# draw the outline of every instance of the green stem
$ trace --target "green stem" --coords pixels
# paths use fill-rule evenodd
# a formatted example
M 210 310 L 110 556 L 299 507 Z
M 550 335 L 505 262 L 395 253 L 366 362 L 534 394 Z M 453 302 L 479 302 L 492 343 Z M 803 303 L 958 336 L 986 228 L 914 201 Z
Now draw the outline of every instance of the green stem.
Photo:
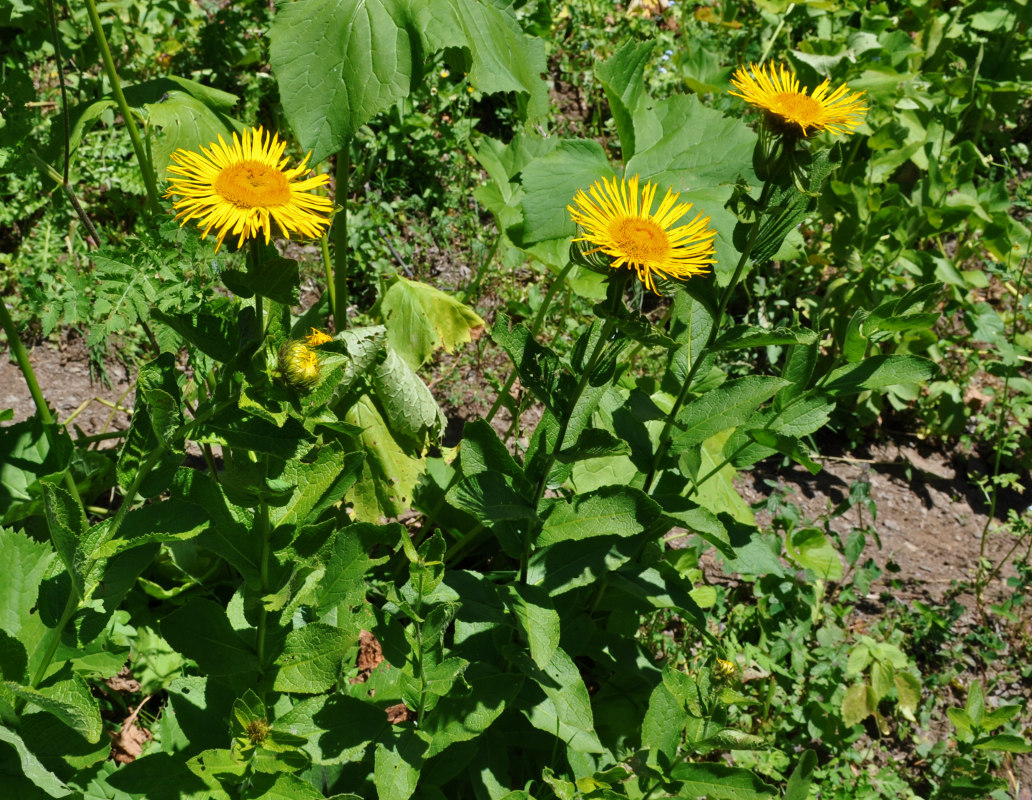
M 161 209 L 155 179 L 154 170 L 149 160 L 134 116 L 122 91 L 119 78 L 94 0 L 84 0 L 101 56 L 104 68 L 112 88 L 116 102 L 125 122 L 143 177 L 152 211 L 159 213 Z
M 259 563 L 261 594 L 257 631 L 256 650 L 260 669 L 264 667 L 264 661 L 268 613 L 264 604 L 264 597 L 269 591 L 269 563 L 271 530 L 270 513 L 268 502 L 262 497 L 259 502 L 258 526 L 261 542 Z
M 453 561 L 455 557 L 465 551 L 487 529 L 483 523 L 478 523 L 460 538 L 454 542 L 452 546 L 446 551 L 444 558 L 446 564 Z
M 336 289 L 333 279 L 333 264 L 330 252 L 329 243 L 329 232 L 320 238 L 321 255 L 326 281 L 327 292 L 329 297 L 329 306 L 330 316 L 334 315 L 336 307 Z
M 731 280 L 721 295 L 704 351 L 709 349 L 716 339 L 721 327 L 727 306 L 748 262 L 756 241 L 764 216 L 764 204 L 773 185 L 769 178 L 763 186 L 759 203 L 760 211 L 752 225 L 747 243 L 741 255 Z M 670 443 L 671 434 L 676 418 L 688 397 L 696 371 L 705 358 L 701 352 L 694 360 L 684 380 L 680 391 L 661 431 L 653 459 L 643 487 L 644 493 L 649 493 Z
M 99 234 L 80 203 L 73 189 L 51 165 L 43 160 L 35 151 L 30 149 L 26 151 L 27 158 L 52 179 L 62 190 L 80 221 L 89 233 L 88 241 L 92 240 L 93 247 L 99 247 L 100 243 Z
M 761 66 L 766 60 L 773 46 L 783 29 L 788 15 L 794 10 L 795 2 L 789 4 L 784 13 L 779 21 L 778 25 L 773 34 L 768 41 L 758 62 Z
M 44 425 L 44 430 L 53 451 L 57 453 L 57 443 L 54 439 L 53 427 L 55 422 L 36 377 L 26 349 L 17 334 L 16 328 L 4 301 L 0 297 L 0 323 L 7 337 L 10 349 L 16 360 L 26 382 L 40 418 Z M 66 468 L 63 477 L 65 486 L 81 507 L 82 501 L 70 470 Z
M 348 202 L 350 191 L 350 139 L 347 139 L 337 155 L 336 174 L 336 189 L 337 201 L 341 208 L 333 225 L 334 243 L 334 271 L 332 283 L 334 289 L 331 295 L 335 328 L 339 333 L 348 327 L 347 312 L 349 301 L 348 277 Z
M 255 292 L 254 305 L 259 343 L 265 338 L 265 328 L 266 328 L 262 294 Z M 251 269 L 256 275 L 259 271 L 263 260 L 262 241 L 256 238 L 252 238 L 250 242 L 249 254 L 251 261 Z
M 565 280 L 574 263 L 572 259 L 567 262 L 551 285 L 548 292 L 531 325 L 531 335 L 536 335 L 553 300 L 558 290 L 565 284 Z M 507 396 L 517 376 L 515 366 L 511 371 L 503 387 L 485 418 L 487 422 L 491 422 L 503 403 L 503 399 Z
M 43 679 L 60 644 L 64 629 L 79 607 L 79 598 L 77 592 L 73 589 L 68 596 L 64 609 L 56 627 L 47 632 L 50 637 L 47 645 L 47 649 L 29 684 L 30 688 L 36 688 Z

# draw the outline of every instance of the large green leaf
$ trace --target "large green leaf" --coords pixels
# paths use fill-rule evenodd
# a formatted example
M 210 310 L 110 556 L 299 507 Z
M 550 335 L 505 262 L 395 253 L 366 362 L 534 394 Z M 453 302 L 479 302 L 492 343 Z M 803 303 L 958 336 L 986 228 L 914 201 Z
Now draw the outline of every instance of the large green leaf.
M 373 779 L 379 800 L 407 800 L 415 791 L 427 748 L 427 741 L 414 730 L 402 730 L 398 735 L 389 738 L 387 742 L 377 742 L 374 759 Z
M 873 390 L 904 383 L 926 383 L 938 374 L 939 368 L 931 361 L 922 357 L 902 355 L 875 355 L 853 364 L 849 364 L 832 371 L 821 385 L 821 390 L 833 397 L 839 397 L 867 390 Z
M 482 661 L 469 666 L 464 676 L 467 683 L 474 688 L 464 693 L 454 691 L 441 699 L 427 716 L 423 728 L 424 732 L 432 738 L 427 757 L 435 755 L 453 744 L 473 739 L 479 736 L 497 719 L 519 692 L 525 677 L 515 673 L 502 671 L 488 662 Z
M 471 341 L 473 335 L 483 329 L 485 323 L 476 312 L 450 295 L 426 284 L 399 276 L 381 299 L 380 309 L 390 346 L 414 369 L 425 363 L 437 349 L 443 348 L 449 353 L 461 344 Z
M 600 753 L 604 751 L 595 732 L 590 699 L 587 689 L 576 665 L 567 653 L 561 649 L 556 649 L 548 666 L 542 671 L 533 670 L 530 674 L 533 683 L 527 683 L 520 698 L 521 710 L 534 727 L 556 736 L 575 752 Z
M 547 88 L 541 76 L 547 70 L 543 41 L 524 34 L 507 4 L 481 0 L 423 0 L 412 4 L 416 24 L 431 51 L 452 47 L 465 48 L 472 54 L 468 78 L 474 88 L 485 93 L 514 92 L 527 95 L 527 116 L 534 117 L 544 114 L 547 104 Z
M 408 93 L 412 77 L 414 34 L 407 4 L 401 0 L 300 0 L 280 5 L 269 31 L 271 66 L 278 83 L 284 112 L 304 150 L 311 150 L 314 164 L 342 148 L 363 124 Z
M 0 523 L 9 524 L 23 518 L 39 513 L 41 505 L 41 488 L 38 482 L 40 476 L 61 473 L 67 468 L 74 449 L 71 439 L 63 426 L 53 425 L 48 428 L 41 423 L 37 416 L 30 419 L 0 429 Z
M 282 503 L 271 509 L 271 521 L 274 526 L 299 526 L 308 521 L 315 521 L 322 512 L 340 501 L 359 475 L 363 461 L 363 454 L 358 452 L 344 453 L 338 444 L 319 448 L 314 461 L 306 462 L 291 460 L 285 466 L 279 478 L 293 487 L 290 496 Z
M 91 744 L 99 742 L 103 729 L 99 706 L 90 691 L 89 687 L 81 677 L 75 674 L 72 678 L 64 680 L 36 689 L 5 681 L 4 685 L 7 690 L 55 716 L 63 722 L 77 731 Z
M 711 763 L 687 763 L 676 766 L 671 772 L 670 778 L 681 783 L 678 796 L 684 798 L 706 797 L 712 800 L 771 800 L 778 796 L 776 790 L 762 781 L 758 776 L 748 770 Z
M 655 45 L 655 41 L 637 42 L 631 40 L 608 60 L 596 66 L 595 73 L 606 95 L 619 136 L 622 155 L 625 161 L 631 158 L 636 151 L 655 143 L 650 134 L 659 132 L 642 130 L 640 137 L 637 129 L 651 122 L 655 128 L 655 116 L 647 113 L 641 108 L 649 98 L 643 81 L 644 69 Z
M 540 546 L 547 546 L 561 541 L 574 540 L 606 535 L 633 536 L 655 524 L 662 515 L 662 510 L 657 504 L 640 490 L 625 486 L 609 486 L 600 488 L 588 494 L 574 496 L 569 503 L 559 500 L 552 506 L 537 541 Z
M 525 223 L 521 238 L 524 244 L 574 235 L 577 229 L 565 207 L 572 202 L 578 190 L 587 191 L 592 183 L 603 178 L 612 178 L 615 174 L 601 146 L 593 140 L 564 140 L 550 153 L 529 163 L 523 170 L 522 178 L 525 195 L 522 202 Z
M 560 619 L 553 602 L 546 592 L 539 587 L 526 585 L 509 586 L 510 607 L 517 622 L 517 626 L 523 633 L 527 640 L 530 653 L 533 660 L 542 669 L 547 669 L 559 645 L 560 633 Z
M 288 632 L 282 653 L 277 660 L 278 669 L 273 688 L 277 691 L 311 694 L 325 692 L 336 683 L 341 673 L 343 656 L 357 638 L 357 631 L 349 632 L 343 629 L 320 623 L 312 623 L 300 629 Z
M 36 603 L 40 583 L 55 556 L 54 552 L 47 544 L 34 541 L 22 533 L 0 527 L 0 561 L 3 565 L 3 579 L 0 583 L 0 629 L 16 637 L 27 622 Z
M 18 733 L 0 724 L 0 742 L 4 742 L 12 746 L 16 752 L 23 775 L 30 780 L 40 790 L 50 797 L 59 798 L 70 796 L 73 792 L 54 773 L 48 770 L 26 745 Z
M 674 452 L 684 451 L 693 445 L 698 444 L 724 430 L 738 426 L 745 422 L 761 404 L 770 398 L 780 389 L 789 384 L 784 379 L 766 376 L 747 376 L 726 382 L 684 406 L 677 418 L 682 430 L 673 437 L 672 444 Z
M 392 349 L 388 348 L 385 359 L 374 369 L 372 376 L 372 385 L 392 431 L 399 443 L 407 444 L 417 452 L 421 452 L 428 443 L 435 443 L 443 431 L 445 421 L 443 413 L 426 385 L 405 361 L 400 358 Z

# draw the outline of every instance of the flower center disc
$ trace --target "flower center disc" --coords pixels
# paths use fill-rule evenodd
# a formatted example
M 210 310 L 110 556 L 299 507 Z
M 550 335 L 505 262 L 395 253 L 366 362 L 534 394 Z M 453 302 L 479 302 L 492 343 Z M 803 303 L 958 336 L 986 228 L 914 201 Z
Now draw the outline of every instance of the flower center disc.
M 666 257 L 670 249 L 668 237 L 663 228 L 652 220 L 625 217 L 616 220 L 611 224 L 610 233 L 622 253 L 632 261 L 642 263 L 660 260 Z
M 248 208 L 277 206 L 289 203 L 291 196 L 288 179 L 278 170 L 256 161 L 249 160 L 235 163 L 223 169 L 215 179 L 214 186 L 217 193 L 237 207 Z
M 772 103 L 772 110 L 784 118 L 805 126 L 812 126 L 821 116 L 821 105 L 811 97 L 804 94 L 787 92 L 778 94 L 774 97 Z

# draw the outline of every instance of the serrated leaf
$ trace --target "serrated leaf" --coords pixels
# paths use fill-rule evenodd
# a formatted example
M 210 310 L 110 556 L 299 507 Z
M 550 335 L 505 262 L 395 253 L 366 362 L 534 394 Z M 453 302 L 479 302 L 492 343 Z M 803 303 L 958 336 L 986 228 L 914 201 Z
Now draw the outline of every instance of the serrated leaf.
M 533 673 L 529 676 L 544 694 L 536 699 L 527 698 L 525 705 L 520 709 L 534 727 L 556 736 L 575 752 L 600 753 L 604 751 L 595 733 L 590 698 L 580 673 L 575 664 L 566 652 L 561 649 L 556 649 L 548 666 L 539 676 Z
M 643 103 L 648 99 L 643 78 L 645 68 L 656 42 L 636 42 L 631 40 L 610 58 L 595 67 L 595 73 L 605 93 L 619 136 L 622 158 L 626 161 L 634 155 L 639 145 L 635 122 L 645 125 L 645 114 L 636 114 Z
M 279 86 L 284 112 L 303 149 L 312 151 L 312 164 L 341 149 L 352 138 L 359 127 L 408 93 L 412 75 L 414 42 L 411 37 L 412 26 L 407 5 L 396 0 L 302 0 L 280 6 L 270 28 L 270 62 Z
M 40 583 L 55 556 L 54 551 L 47 544 L 34 541 L 22 533 L 0 527 L 0 562 L 3 566 L 3 579 L 0 583 L 0 629 L 16 637 L 27 622 L 36 603 Z
M 687 713 L 681 701 L 673 695 L 664 683 L 659 683 L 652 692 L 642 725 L 641 734 L 641 745 L 649 750 L 648 763 L 653 766 L 670 767 L 680 745 L 684 728 L 687 722 Z M 665 761 L 660 762 L 661 756 Z
M 271 509 L 271 522 L 274 527 L 303 525 L 307 521 L 315 521 L 324 510 L 339 502 L 360 474 L 364 456 L 361 452 L 344 453 L 339 446 L 331 444 L 318 449 L 315 460 L 311 462 L 288 461 L 280 478 L 293 486 L 290 496 L 282 503 Z
M 78 732 L 91 744 L 99 742 L 103 729 L 99 706 L 85 681 L 76 674 L 70 679 L 58 681 L 52 684 L 35 689 L 5 681 L 4 686 L 11 692 L 53 715 Z
M 865 684 L 857 684 L 848 689 L 842 700 L 840 710 L 843 721 L 846 725 L 856 725 L 877 712 L 877 702 L 870 687 Z
M 681 429 L 672 439 L 672 448 L 677 452 L 682 452 L 693 445 L 700 443 L 720 432 L 743 424 L 759 406 L 788 384 L 784 379 L 766 376 L 747 376 L 726 382 L 687 404 L 678 415 L 678 423 Z
M 387 742 L 377 742 L 374 757 L 373 780 L 379 800 L 407 800 L 415 792 L 427 748 L 427 742 L 421 738 L 412 730 L 405 730 Z
M 849 364 L 832 371 L 820 387 L 823 392 L 834 398 L 856 393 L 866 390 L 874 390 L 905 383 L 926 383 L 938 374 L 939 368 L 930 360 L 916 356 L 894 355 L 874 355 L 854 364 Z
M 603 535 L 633 536 L 654 525 L 663 514 L 658 504 L 638 489 L 625 486 L 609 486 L 600 488 L 585 495 L 575 495 L 569 503 L 559 500 L 551 507 L 537 542 L 541 547 L 569 540 L 578 540 Z
M 475 311 L 444 292 L 426 284 L 398 276 L 381 299 L 380 308 L 390 346 L 414 369 L 424 364 L 436 350 L 441 348 L 450 353 L 460 345 L 468 342 L 484 328 L 485 322 Z
M 437 442 L 444 428 L 444 415 L 427 386 L 393 350 L 388 349 L 385 358 L 375 369 L 372 375 L 372 385 L 392 431 L 400 441 L 408 442 L 420 452 L 428 444 Z
M 357 631 L 352 634 L 342 629 L 321 623 L 311 623 L 300 629 L 288 633 L 281 655 L 275 660 L 278 668 L 273 687 L 277 691 L 312 694 L 328 691 L 340 677 L 343 657 L 356 638 Z
M 5 725 L 0 725 L 0 742 L 5 742 L 13 747 L 16 751 L 23 775 L 48 796 L 56 798 L 66 797 L 72 794 L 72 790 L 67 787 L 62 780 L 46 768 L 38 758 L 31 752 L 17 732 L 9 729 Z

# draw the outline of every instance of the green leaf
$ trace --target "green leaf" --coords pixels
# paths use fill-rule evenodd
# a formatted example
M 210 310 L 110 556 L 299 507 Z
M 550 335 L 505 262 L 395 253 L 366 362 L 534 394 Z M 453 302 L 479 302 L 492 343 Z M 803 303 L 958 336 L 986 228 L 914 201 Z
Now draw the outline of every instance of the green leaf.
M 894 671 L 893 679 L 898 697 L 898 707 L 906 718 L 913 721 L 914 715 L 920 702 L 922 688 L 920 679 L 908 672 Z
M 228 288 L 240 297 L 252 297 L 256 294 L 287 306 L 297 305 L 299 296 L 299 266 L 296 260 L 279 257 L 265 257 L 256 266 L 249 259 L 247 272 L 232 270 L 224 272 L 221 277 Z
M 641 124 L 645 124 L 646 114 L 636 114 L 648 98 L 643 78 L 645 68 L 656 42 L 637 42 L 630 40 L 610 58 L 595 67 L 595 74 L 606 95 L 619 137 L 623 160 L 628 160 L 635 154 L 637 147 L 635 123 L 639 119 Z
M 412 730 L 405 730 L 386 743 L 377 741 L 374 758 L 373 780 L 379 800 L 407 800 L 415 791 L 427 748 L 427 742 Z
M 502 314 L 498 314 L 492 332 L 492 337 L 509 355 L 513 362 L 522 385 L 529 389 L 555 416 L 560 416 L 565 408 L 568 399 L 573 393 L 573 380 L 558 357 L 551 349 L 536 342 L 529 329 L 523 324 L 511 325 L 509 318 Z
M 159 178 L 163 177 L 173 154 L 178 149 L 199 153 L 201 147 L 207 147 L 219 139 L 229 140 L 235 124 L 223 114 L 213 109 L 202 100 L 185 91 L 175 88 L 162 93 L 156 101 L 143 104 L 149 124 L 160 133 L 156 137 L 152 158 L 154 167 Z M 126 95 L 132 95 L 131 87 L 126 89 Z
M 70 464 L 74 446 L 64 426 L 58 425 L 46 426 L 35 416 L 27 420 L 0 428 L 0 508 L 2 512 L 1 523 L 7 524 L 41 513 L 41 488 L 38 482 L 40 476 L 64 473 Z
M 287 461 L 280 478 L 294 487 L 290 496 L 283 504 L 271 509 L 271 520 L 273 527 L 288 526 L 300 526 L 310 521 L 314 522 L 324 511 L 339 502 L 358 477 L 365 457 L 361 452 L 344 453 L 339 445 L 332 444 L 318 449 L 315 460 L 311 462 Z
M 281 655 L 275 661 L 279 668 L 273 685 L 274 691 L 314 694 L 329 690 L 339 679 L 344 655 L 357 639 L 357 631 L 351 632 L 321 623 L 311 623 L 300 629 L 288 633 Z
M 641 735 L 641 745 L 649 750 L 648 761 L 649 766 L 659 766 L 664 770 L 671 766 L 681 743 L 683 730 L 687 722 L 688 716 L 683 704 L 678 698 L 674 696 L 663 682 L 655 687 L 650 697 L 648 707 L 642 724 Z
M 580 673 L 573 661 L 562 649 L 556 649 L 547 668 L 539 672 L 535 669 L 529 675 L 535 683 L 526 685 L 521 700 L 521 710 L 533 726 L 545 732 L 556 736 L 574 752 L 599 753 L 604 751 L 595 733 L 590 698 Z M 530 686 L 537 686 L 541 692 L 527 691 Z
M 605 486 L 585 495 L 575 495 L 569 503 L 560 500 L 551 506 L 537 541 L 540 546 L 547 546 L 562 541 L 577 540 L 604 535 L 633 536 L 654 525 L 662 515 L 662 510 L 657 503 L 639 490 L 626 486 Z
M 161 625 L 161 633 L 172 647 L 186 657 L 193 659 L 204 672 L 212 676 L 216 676 L 258 671 L 259 665 L 253 651 L 233 628 L 223 607 L 209 600 L 195 597 L 163 619 Z
M 786 327 L 764 328 L 747 325 L 736 325 L 725 331 L 714 343 L 715 349 L 729 349 L 775 345 L 790 345 L 794 344 L 811 345 L 818 341 L 818 336 L 817 332 L 807 328 L 799 327 Z
M 0 742 L 5 742 L 13 747 L 17 755 L 23 775 L 48 796 L 56 798 L 66 797 L 72 794 L 72 790 L 67 787 L 61 779 L 47 769 L 37 757 L 31 752 L 17 732 L 11 730 L 4 725 L 0 725 Z
M 432 739 L 426 757 L 430 758 L 453 744 L 477 738 L 500 716 L 520 691 L 524 682 L 524 675 L 504 671 L 485 661 L 471 663 L 464 674 L 465 680 L 473 688 L 465 693 L 452 692 L 441 699 L 424 721 L 423 732 Z
M 1032 752 L 1032 744 L 1030 744 L 1021 736 L 1009 734 L 997 734 L 980 740 L 973 745 L 976 750 L 986 750 L 1022 754 Z
M 306 737 L 308 741 L 304 748 L 311 757 L 314 764 L 323 765 L 361 761 L 367 750 L 370 742 L 377 740 L 389 724 L 383 709 L 370 703 L 338 693 L 303 699 L 284 715 L 276 720 L 276 728 L 295 735 Z
M 369 395 L 362 395 L 346 412 L 345 421 L 360 428 L 361 434 L 348 440 L 366 453 L 360 479 L 348 492 L 347 497 L 353 504 L 353 516 L 358 521 L 379 522 L 383 517 L 392 518 L 409 510 L 413 491 L 424 470 L 425 461 L 422 456 L 413 454 L 396 441 L 390 429 Z
M 231 502 L 220 485 L 209 476 L 194 469 L 181 469 L 176 474 L 174 482 L 175 491 L 188 501 L 205 509 L 212 523 L 209 528 L 198 536 L 197 542 L 223 558 L 240 573 L 248 585 L 257 585 L 261 582 L 259 565 L 261 542 L 252 534 L 253 518 L 249 511 Z
M 300 0 L 280 6 L 269 30 L 271 65 L 279 86 L 284 112 L 303 149 L 312 151 L 313 164 L 342 149 L 360 127 L 408 93 L 413 74 L 413 21 L 409 16 L 407 4 L 396 0 Z
M 207 751 L 185 763 L 182 758 L 163 752 L 153 752 L 124 765 L 107 779 L 110 785 L 121 791 L 150 800 L 229 800 L 229 795 L 220 790 L 215 790 L 212 784 L 218 786 L 217 779 L 208 773 L 210 783 L 206 784 L 190 767 L 200 762 L 206 764 L 204 757 L 218 751 Z
M 427 386 L 403 360 L 392 350 L 388 348 L 386 357 L 373 371 L 372 384 L 391 430 L 400 443 L 408 443 L 419 452 L 429 443 L 436 443 L 444 429 L 444 415 Z
M 764 800 L 777 797 L 777 792 L 749 770 L 710 763 L 688 763 L 676 765 L 670 774 L 670 778 L 682 784 L 678 791 L 678 797 L 689 798 L 705 797 L 709 800 Z
M 547 71 L 543 40 L 523 34 L 513 11 L 507 5 L 479 0 L 430 0 L 413 5 L 416 24 L 431 51 L 452 47 L 468 49 L 471 56 L 469 79 L 474 89 L 486 93 L 516 92 L 527 95 L 528 116 L 532 118 L 542 115 L 547 108 L 547 88 L 540 76 Z
M 594 140 L 564 140 L 550 153 L 529 163 L 522 171 L 522 181 L 525 192 L 522 203 L 524 217 L 523 242 L 529 244 L 548 239 L 556 239 L 574 235 L 577 230 L 566 208 L 579 190 L 587 191 L 591 184 L 603 178 L 613 178 L 615 175 L 600 145 Z M 496 321 L 495 330 L 501 326 Z
M 485 326 L 484 320 L 471 309 L 448 294 L 426 284 L 398 276 L 380 301 L 380 310 L 387 332 L 388 344 L 414 369 L 421 367 L 440 347 L 450 352 L 460 345 L 471 341 Z
M 74 584 L 76 593 L 82 598 L 84 591 L 84 570 L 86 566 L 84 556 L 81 550 L 81 542 L 88 525 L 82 505 L 63 486 L 59 476 L 49 476 L 40 479 L 43 495 L 44 512 L 48 528 L 57 553 L 64 564 L 67 572 Z
M 354 606 L 361 602 L 365 595 L 365 574 L 374 566 L 387 560 L 388 556 L 376 559 L 369 558 L 367 554 L 368 546 L 364 532 L 375 527 L 365 523 L 355 523 L 341 530 L 336 539 L 329 558 L 325 565 L 323 575 L 318 585 L 317 600 L 317 607 L 326 611 L 339 604 Z M 400 530 L 400 526 L 394 524 L 391 529 Z
M 968 689 L 968 695 L 965 707 L 965 712 L 975 728 L 981 728 L 983 724 L 985 708 L 983 689 L 981 683 L 977 680 L 972 680 Z
M 484 418 L 465 423 L 459 453 L 461 471 L 464 476 L 470 476 L 488 472 L 497 472 L 513 478 L 517 485 L 524 478 L 522 470 L 492 427 Z M 525 483 L 519 487 L 521 494 L 529 495 L 530 488 Z
M 517 627 L 526 637 L 532 659 L 542 669 L 547 669 L 559 645 L 560 633 L 560 621 L 554 603 L 545 591 L 539 587 L 521 584 L 509 586 L 509 606 L 517 623 Z
M 106 541 L 88 556 L 93 559 L 109 558 L 123 551 L 151 543 L 181 541 L 195 538 L 211 524 L 211 517 L 208 511 L 193 503 L 175 498 L 150 504 L 129 512 L 125 517 L 116 539 Z
M 905 383 L 926 383 L 938 374 L 939 368 L 930 360 L 916 356 L 898 355 L 875 355 L 855 364 L 848 364 L 832 371 L 821 385 L 821 391 L 834 398 L 857 393 L 866 390 L 874 390 Z
M 5 681 L 4 686 L 11 692 L 53 715 L 78 732 L 91 744 L 99 742 L 103 729 L 99 706 L 85 681 L 76 674 L 70 679 L 58 681 L 52 684 L 36 689 Z
M 158 309 L 152 309 L 152 316 L 170 327 L 192 345 L 205 354 L 222 363 L 230 362 L 239 354 L 241 346 L 241 333 L 237 316 L 237 304 L 228 298 L 216 297 L 208 301 L 201 310 L 189 313 L 167 314 Z
M 301 423 L 290 416 L 283 425 L 278 426 L 262 418 L 241 413 L 238 409 L 231 408 L 202 425 L 195 439 L 198 443 L 228 446 L 287 459 L 299 457 L 311 447 L 310 436 Z
M 692 445 L 699 444 L 720 432 L 743 424 L 759 406 L 788 384 L 784 379 L 766 376 L 745 376 L 720 385 L 687 404 L 677 416 L 681 430 L 673 437 L 672 448 L 677 452 L 682 452 Z
M 505 520 L 537 520 L 537 514 L 535 509 L 519 490 L 524 484 L 515 484 L 513 479 L 504 474 L 496 472 L 485 472 L 462 479 L 447 495 L 447 500 L 457 507 L 469 512 L 480 521 L 489 524 Z
M 987 731 L 992 730 L 1008 722 L 1016 716 L 1022 711 L 1024 706 L 1017 704 L 998 707 L 983 717 L 982 728 Z
M 802 567 L 811 570 L 821 579 L 834 581 L 841 580 L 843 573 L 843 566 L 838 553 L 827 540 L 821 530 L 814 528 L 804 528 L 792 532 L 786 539 L 786 554 Z
M 727 514 L 737 522 L 751 526 L 755 523 L 752 511 L 734 487 L 734 480 L 738 473 L 731 463 L 724 463 L 724 453 L 731 431 L 723 431 L 706 440 L 700 448 L 700 475 L 713 475 L 698 486 L 694 499 L 703 507 L 716 515 Z
M 816 753 L 812 750 L 805 750 L 788 780 L 783 800 L 807 800 L 817 765 Z
M 174 356 L 170 353 L 163 353 L 140 369 L 134 408 L 129 430 L 119 453 L 117 468 L 118 482 L 124 488 L 131 487 L 139 470 L 157 448 L 167 449 L 163 438 L 182 422 L 181 408 L 181 395 L 177 379 L 178 374 Z M 183 459 L 174 452 L 166 452 L 140 486 L 140 493 L 147 497 L 155 496 L 165 490 Z
M 0 628 L 15 638 L 29 621 L 38 596 L 39 586 L 56 554 L 47 544 L 34 541 L 22 533 L 0 527 L 0 561 L 3 565 L 3 579 L 0 583 Z
M 877 711 L 877 703 L 872 688 L 865 684 L 857 684 L 848 689 L 841 702 L 840 712 L 844 723 L 849 726 L 858 724 L 868 717 L 874 715 Z

